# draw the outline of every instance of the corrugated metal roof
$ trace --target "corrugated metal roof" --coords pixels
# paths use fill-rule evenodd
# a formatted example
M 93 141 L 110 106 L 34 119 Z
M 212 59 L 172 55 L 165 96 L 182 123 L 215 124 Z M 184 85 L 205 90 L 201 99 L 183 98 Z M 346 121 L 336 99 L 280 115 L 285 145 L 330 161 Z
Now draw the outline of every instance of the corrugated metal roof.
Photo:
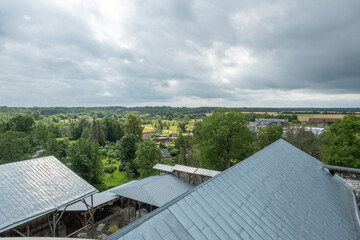
M 93 207 L 95 207 L 99 206 L 119 197 L 119 196 L 110 191 L 119 189 L 129 185 L 137 181 L 138 180 L 135 180 L 121 185 L 102 192 L 94 194 L 93 197 Z M 66 208 L 62 208 L 59 210 L 72 211 L 87 211 L 87 209 L 86 205 L 82 202 L 78 202 L 69 206 L 65 209 Z M 84 199 L 89 206 L 91 205 L 91 197 L 88 197 Z
M 110 191 L 120 196 L 121 196 L 135 200 L 155 206 L 159 207 L 169 202 L 177 197 L 194 188 L 194 186 L 170 174 L 164 174 L 166 175 L 151 176 L 138 181 L 121 188 Z
M 222 172 L 218 171 L 205 169 L 199 168 L 195 171 L 195 175 L 196 174 L 204 176 L 213 177 Z
M 150 213 L 107 238 L 107 240 L 124 239 L 343 239 L 360 239 L 358 210 L 352 189 L 336 176 L 332 176 L 323 166 L 321 162 L 291 145 L 283 140 L 279 140 L 243 161 L 202 184 L 166 205 Z
M 166 165 L 162 164 L 156 164 L 153 168 L 153 169 L 163 171 L 172 173 L 171 172 L 173 171 L 173 167 L 171 166 Z
M 0 165 L 0 233 L 45 214 L 60 208 L 67 204 L 75 201 L 98 191 L 54 157 L 51 156 L 40 158 Z
M 179 171 L 189 173 L 196 173 L 194 172 L 198 169 L 196 168 L 187 166 L 181 165 L 176 164 L 173 168 L 174 171 Z

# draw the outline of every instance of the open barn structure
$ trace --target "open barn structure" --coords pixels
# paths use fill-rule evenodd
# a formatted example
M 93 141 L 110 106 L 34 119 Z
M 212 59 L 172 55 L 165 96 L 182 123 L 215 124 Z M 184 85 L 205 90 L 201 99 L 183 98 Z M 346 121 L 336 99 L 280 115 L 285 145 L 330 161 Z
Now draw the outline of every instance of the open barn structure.
M 61 162 L 53 156 L 45 157 L 0 165 L 0 237 L 28 236 L 69 236 L 72 234 L 67 231 L 64 216 L 66 209 L 73 204 L 79 202 L 86 208 L 88 218 L 82 228 L 88 227 L 93 224 L 93 195 L 97 190 L 77 175 Z M 84 201 L 87 197 L 91 201 Z

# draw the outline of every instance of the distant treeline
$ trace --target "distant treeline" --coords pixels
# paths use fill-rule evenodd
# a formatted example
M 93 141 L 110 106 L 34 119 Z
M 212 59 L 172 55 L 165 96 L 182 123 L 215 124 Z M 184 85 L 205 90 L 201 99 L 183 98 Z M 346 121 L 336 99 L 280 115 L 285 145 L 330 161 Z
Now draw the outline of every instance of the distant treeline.
M 21 113 L 30 114 L 35 111 L 39 111 L 40 114 L 46 116 L 61 114 L 76 114 L 90 112 L 100 112 L 123 115 L 131 113 L 156 115 L 161 116 L 178 113 L 179 114 L 201 114 L 210 113 L 219 107 L 198 107 L 194 108 L 182 107 L 158 106 L 134 107 L 112 106 L 100 107 L 14 107 L 0 106 L 0 113 L 7 113 L 9 114 L 14 113 L 18 114 Z M 360 112 L 360 108 L 264 108 L 258 107 L 254 108 L 242 107 L 240 109 L 244 112 L 276 112 L 280 114 L 302 114 L 306 113 L 311 114 L 327 113 L 336 114 L 342 114 Z M 235 108 L 224 108 L 231 111 Z

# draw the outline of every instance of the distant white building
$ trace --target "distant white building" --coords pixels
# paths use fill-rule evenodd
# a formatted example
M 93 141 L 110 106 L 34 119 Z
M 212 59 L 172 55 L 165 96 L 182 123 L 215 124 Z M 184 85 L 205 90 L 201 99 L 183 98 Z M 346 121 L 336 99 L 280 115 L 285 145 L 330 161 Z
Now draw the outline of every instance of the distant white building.
M 324 133 L 325 129 L 326 128 L 314 127 L 305 127 L 305 131 L 312 131 L 314 135 L 320 135 Z

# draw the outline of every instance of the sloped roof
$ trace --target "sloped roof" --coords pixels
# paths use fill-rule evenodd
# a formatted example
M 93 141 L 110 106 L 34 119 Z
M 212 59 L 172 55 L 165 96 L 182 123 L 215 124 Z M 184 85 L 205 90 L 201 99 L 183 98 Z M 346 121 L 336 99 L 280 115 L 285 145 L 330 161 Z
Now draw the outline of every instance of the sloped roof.
M 171 156 L 167 149 L 160 149 L 160 152 L 164 158 L 171 158 Z
M 212 170 L 207 169 L 199 168 L 195 171 L 195 175 L 196 174 L 204 176 L 213 177 L 222 172 L 218 171 Z
M 122 188 L 137 181 L 138 180 L 134 180 L 134 181 L 129 182 L 116 187 L 110 189 L 99 193 L 95 193 L 93 196 L 93 207 L 97 207 L 110 201 L 119 197 L 111 191 Z M 87 209 L 86 205 L 82 202 L 78 202 L 69 206 L 65 209 L 66 208 L 61 208 L 61 210 L 70 211 L 87 211 Z M 90 207 L 91 203 L 91 198 L 90 196 L 86 198 L 85 197 L 85 201 Z
M 173 166 L 166 165 L 162 164 L 156 164 L 153 168 L 153 169 L 162 171 L 169 172 L 171 173 L 173 170 Z
M 188 191 L 194 188 L 194 186 L 170 174 L 164 174 L 166 175 L 151 176 L 127 185 L 127 186 L 117 189 L 112 190 L 111 192 L 117 195 L 121 196 L 145 203 L 155 206 L 160 207 Z
M 198 169 L 194 167 L 192 167 L 181 165 L 176 164 L 173 168 L 174 171 L 179 171 L 189 173 L 196 173 L 194 172 Z
M 349 186 L 337 177 L 331 175 L 321 162 L 291 145 L 283 140 L 279 140 L 229 169 L 221 173 L 166 205 L 148 214 L 142 218 L 108 237 L 107 240 L 122 239 L 343 239 L 356 239 L 360 238 L 358 211 L 352 190 Z
M 58 160 L 54 156 L 46 157 L 0 165 L 0 232 L 5 231 L 45 214 L 59 209 L 65 205 L 97 192 L 97 190 L 77 175 Z

